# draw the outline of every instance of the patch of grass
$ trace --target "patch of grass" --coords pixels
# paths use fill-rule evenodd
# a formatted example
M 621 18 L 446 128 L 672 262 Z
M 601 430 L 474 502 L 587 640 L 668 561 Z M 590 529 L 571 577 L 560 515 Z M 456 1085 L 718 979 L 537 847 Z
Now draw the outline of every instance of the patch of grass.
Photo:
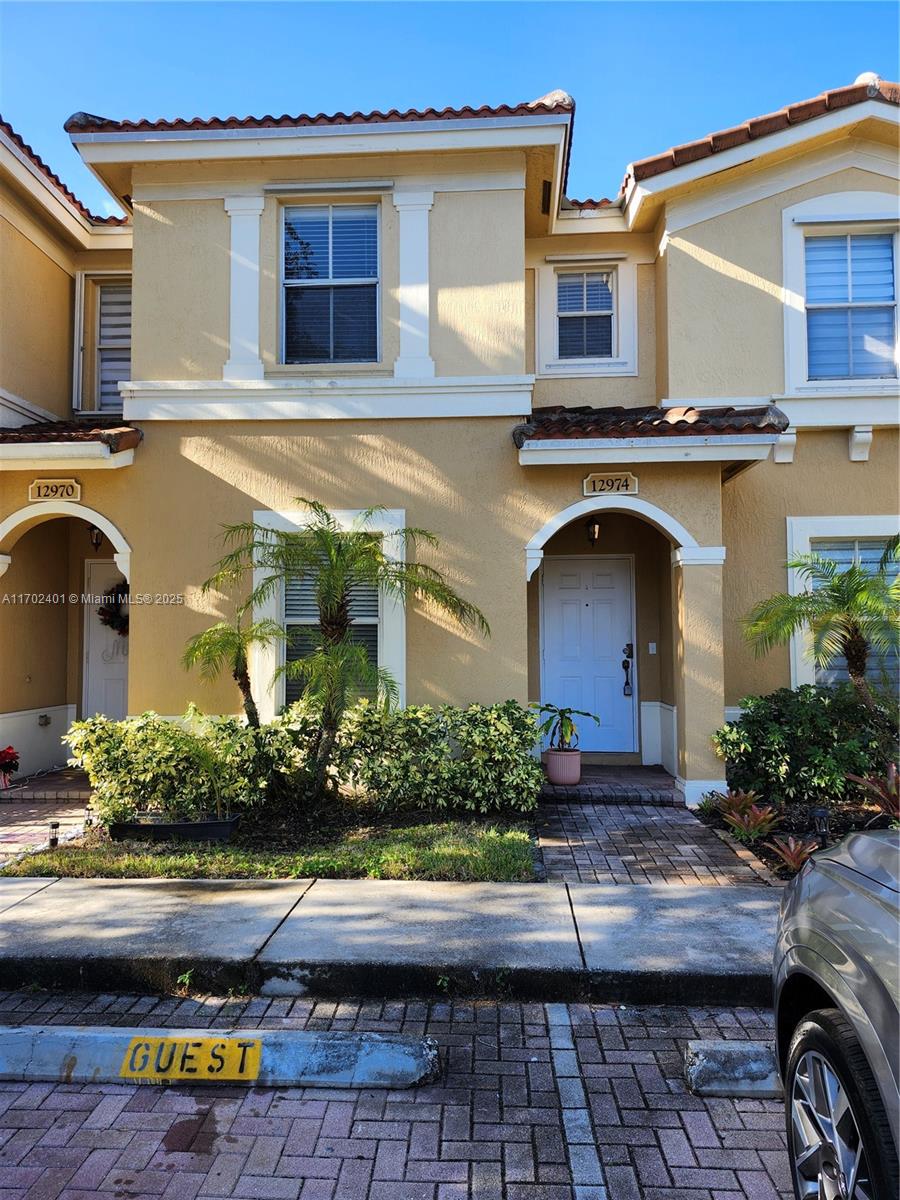
M 64 846 L 34 854 L 0 871 L 0 875 L 77 877 L 82 878 L 284 879 L 307 877 L 453 881 L 531 881 L 534 877 L 531 835 L 526 825 L 447 820 L 399 827 L 346 830 L 316 844 L 306 844 L 291 850 L 248 845 L 207 846 L 202 844 L 113 843 L 97 831 Z

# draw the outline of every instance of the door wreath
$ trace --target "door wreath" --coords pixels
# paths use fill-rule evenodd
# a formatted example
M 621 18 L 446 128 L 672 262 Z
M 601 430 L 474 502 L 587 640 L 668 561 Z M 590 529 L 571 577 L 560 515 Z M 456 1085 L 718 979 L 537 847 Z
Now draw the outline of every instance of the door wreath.
M 127 610 L 128 592 L 128 584 L 123 582 L 116 585 L 103 596 L 103 603 L 98 610 L 98 614 L 101 624 L 110 628 L 123 637 L 127 637 L 129 629 L 129 618 Z

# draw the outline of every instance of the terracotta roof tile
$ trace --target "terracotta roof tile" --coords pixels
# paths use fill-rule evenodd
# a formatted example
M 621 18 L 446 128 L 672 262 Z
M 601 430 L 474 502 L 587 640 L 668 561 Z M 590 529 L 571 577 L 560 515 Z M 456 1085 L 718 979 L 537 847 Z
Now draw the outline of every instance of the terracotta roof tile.
M 65 122 L 65 130 L 70 133 L 169 132 L 214 130 L 253 129 L 371 124 L 508 117 L 558 113 L 574 114 L 574 100 L 564 92 L 556 91 L 534 101 L 510 105 L 451 108 L 398 110 L 326 114 L 308 114 L 254 117 L 200 118 L 183 119 L 131 120 L 118 121 L 82 112 L 76 113 Z
M 625 182 L 632 178 L 637 182 L 651 178 L 684 164 L 696 161 L 749 141 L 758 139 L 800 123 L 817 118 L 827 113 L 872 100 L 896 106 L 900 105 L 900 84 L 878 80 L 825 91 L 818 96 L 791 104 L 775 112 L 757 117 L 732 128 L 708 134 L 703 138 L 673 147 L 665 152 L 635 162 Z
M 120 226 L 128 224 L 128 219 L 124 217 L 108 216 L 104 217 L 94 214 L 68 187 L 24 140 L 9 123 L 0 116 L 0 131 L 33 163 L 54 189 L 61 193 L 90 223 L 99 225 Z
M 513 440 L 520 449 L 528 441 L 560 439 L 738 435 L 749 434 L 779 434 L 788 427 L 788 417 L 774 405 L 749 408 L 722 407 L 698 409 L 688 406 L 664 409 L 654 406 L 635 408 L 616 407 L 606 408 L 552 406 L 535 410 L 530 419 L 513 430 Z
M 108 446 L 112 453 L 134 448 L 139 444 L 143 436 L 141 429 L 122 423 L 120 419 L 107 421 L 99 420 L 93 422 L 89 420 L 45 422 L 39 422 L 9 429 L 0 429 L 0 445 L 63 443 L 96 443 Z

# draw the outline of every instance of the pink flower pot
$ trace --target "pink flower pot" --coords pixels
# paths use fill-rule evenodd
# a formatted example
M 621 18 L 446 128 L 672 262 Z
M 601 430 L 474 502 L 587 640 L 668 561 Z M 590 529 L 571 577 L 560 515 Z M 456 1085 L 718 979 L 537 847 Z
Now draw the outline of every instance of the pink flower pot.
M 11 782 L 11 774 L 0 770 L 0 790 L 8 788 Z
M 564 786 L 573 786 L 579 784 L 581 777 L 581 753 L 578 749 L 563 750 L 551 749 L 546 752 L 546 759 L 545 764 L 548 781 L 552 784 Z

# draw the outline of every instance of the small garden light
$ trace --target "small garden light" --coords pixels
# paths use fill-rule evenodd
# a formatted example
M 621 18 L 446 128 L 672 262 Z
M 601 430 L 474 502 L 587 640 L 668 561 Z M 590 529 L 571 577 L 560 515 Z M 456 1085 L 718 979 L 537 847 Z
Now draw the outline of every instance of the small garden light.
M 810 811 L 810 816 L 812 820 L 814 830 L 819 839 L 821 847 L 826 847 L 829 833 L 829 819 L 830 815 L 828 807 L 822 806 L 815 806 Z
M 85 807 L 83 819 L 84 828 L 87 829 L 92 827 L 93 823 L 93 812 L 90 802 Z
M 60 823 L 57 821 L 51 821 L 49 824 L 49 846 L 51 849 L 58 847 L 59 835 L 59 831 Z

